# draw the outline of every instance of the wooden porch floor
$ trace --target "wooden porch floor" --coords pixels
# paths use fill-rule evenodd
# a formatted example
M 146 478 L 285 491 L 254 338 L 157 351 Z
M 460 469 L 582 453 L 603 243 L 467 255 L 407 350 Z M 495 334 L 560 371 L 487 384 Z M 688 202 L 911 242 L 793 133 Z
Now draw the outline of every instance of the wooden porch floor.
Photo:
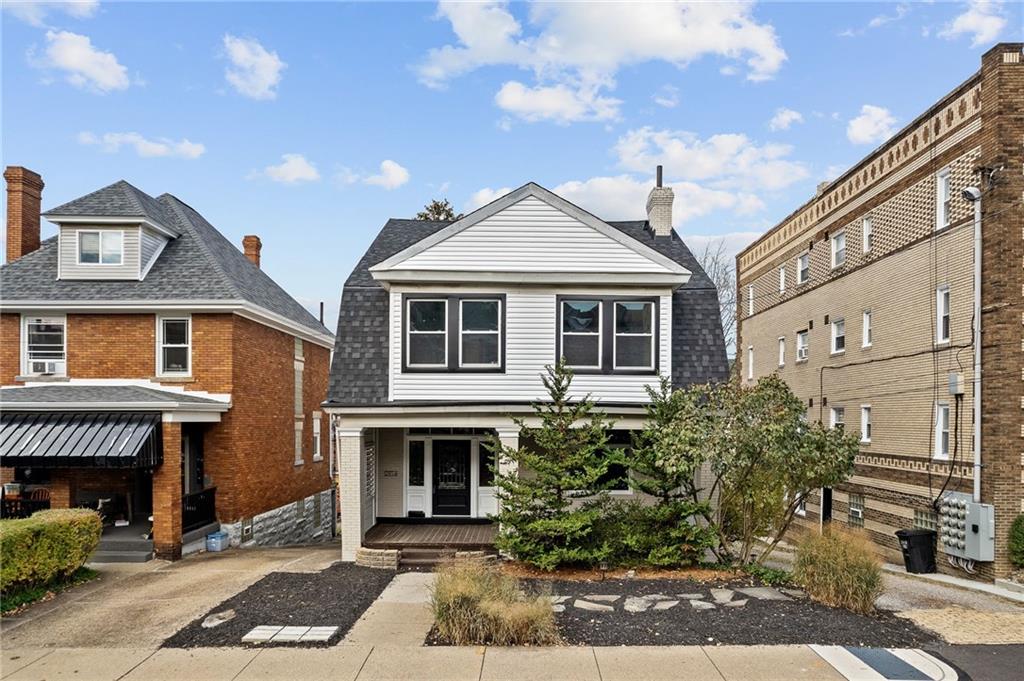
M 492 549 L 497 532 L 497 525 L 490 523 L 458 524 L 448 523 L 443 524 L 417 523 L 390 523 L 384 522 L 373 526 L 366 534 L 363 544 L 368 548 L 387 549 L 418 548 L 449 548 L 463 550 L 483 550 Z

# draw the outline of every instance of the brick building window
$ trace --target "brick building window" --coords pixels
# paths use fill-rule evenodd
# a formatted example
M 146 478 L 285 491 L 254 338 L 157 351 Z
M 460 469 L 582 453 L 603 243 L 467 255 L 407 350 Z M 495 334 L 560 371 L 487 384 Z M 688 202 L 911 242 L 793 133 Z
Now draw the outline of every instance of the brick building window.
M 846 251 L 846 245 L 845 232 L 841 231 L 832 235 L 830 240 L 831 244 L 831 264 L 832 268 L 837 268 L 841 266 L 845 263 Z
M 796 267 L 797 271 L 797 284 L 800 285 L 806 283 L 809 279 L 810 272 L 809 253 L 803 253 L 797 257 L 797 263 Z
M 849 510 L 848 517 L 848 525 L 856 527 L 864 527 L 864 517 L 865 501 L 863 495 L 851 494 L 849 498 L 848 506 Z
M 785 265 L 779 266 L 779 293 L 784 295 L 786 288 L 786 270 Z
M 939 344 L 950 342 L 950 289 L 948 285 L 944 285 L 937 288 L 936 293 L 936 343 Z
M 778 337 L 778 367 L 784 367 L 785 363 L 785 348 L 786 346 L 785 337 Z
M 748 285 L 747 290 L 747 315 L 750 316 L 754 314 L 754 285 Z
M 935 415 L 935 434 L 934 457 L 937 459 L 948 459 L 950 448 L 950 411 L 949 404 L 940 402 L 936 404 Z
M 861 405 L 861 443 L 870 443 L 872 431 L 871 409 L 871 405 Z
M 314 462 L 322 461 L 323 458 L 322 453 L 321 426 L 322 419 L 321 412 L 315 411 L 312 414 L 312 438 L 313 436 L 312 457 Z
M 845 321 L 841 319 L 831 321 L 831 354 L 837 354 L 845 352 Z
M 938 522 L 937 514 L 934 511 L 915 509 L 914 514 L 914 519 L 913 524 L 915 529 L 937 530 Z
M 66 318 L 61 315 L 51 317 L 24 317 L 22 334 L 23 342 L 23 370 L 25 375 L 48 375 L 63 376 L 66 372 Z
M 950 205 L 951 201 L 950 174 L 949 168 L 945 168 L 936 174 L 936 231 L 943 229 L 949 226 L 950 222 Z
M 191 317 L 158 317 L 158 376 L 189 376 L 191 372 Z
M 864 310 L 862 316 L 862 347 L 867 348 L 872 346 L 872 311 L 870 310 Z
M 304 367 L 304 347 L 303 342 L 300 338 L 294 337 L 294 406 L 295 440 L 294 462 L 297 467 L 304 464 L 303 444 L 304 430 L 303 387 Z
M 754 369 L 753 365 L 754 361 L 754 350 L 753 346 L 749 346 L 747 353 L 747 380 L 752 381 L 754 377 Z
M 832 407 L 830 413 L 831 416 L 830 421 L 830 426 L 833 428 L 845 429 L 845 408 L 841 407 Z
M 803 330 L 796 333 L 796 361 L 800 362 L 808 360 L 809 350 L 809 338 L 807 330 Z
M 872 250 L 873 244 L 873 231 L 872 218 L 869 216 L 862 218 L 862 249 L 864 253 L 868 253 Z

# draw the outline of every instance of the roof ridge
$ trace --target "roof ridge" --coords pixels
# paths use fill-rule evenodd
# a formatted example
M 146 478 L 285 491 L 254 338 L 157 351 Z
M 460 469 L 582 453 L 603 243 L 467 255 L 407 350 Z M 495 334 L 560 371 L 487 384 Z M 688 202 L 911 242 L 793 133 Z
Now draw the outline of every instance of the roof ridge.
M 123 179 L 114 184 L 122 185 L 121 188 L 142 214 L 145 215 L 146 211 L 138 195 L 141 191 Z
M 199 246 L 207 260 L 238 299 L 245 299 L 240 290 L 231 277 L 226 273 L 218 259 L 213 256 L 207 243 L 199 235 L 196 227 L 178 204 L 182 203 L 173 195 L 169 193 L 163 193 L 155 200 L 168 204 L 175 213 L 178 219 L 187 229 Z M 165 197 L 171 201 L 164 201 Z

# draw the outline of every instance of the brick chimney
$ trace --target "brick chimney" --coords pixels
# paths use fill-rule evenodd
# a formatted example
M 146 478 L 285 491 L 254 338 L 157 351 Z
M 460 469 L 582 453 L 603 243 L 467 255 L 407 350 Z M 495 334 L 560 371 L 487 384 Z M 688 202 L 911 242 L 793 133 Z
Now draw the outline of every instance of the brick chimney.
M 42 178 L 39 174 L 20 166 L 8 166 L 3 173 L 7 184 L 7 216 L 6 261 L 11 262 L 39 248 L 40 244 L 40 227 L 41 195 L 44 185 Z
M 656 171 L 656 185 L 649 194 L 646 205 L 648 221 L 655 236 L 662 237 L 670 236 L 672 232 L 672 207 L 674 199 L 674 194 L 672 188 L 663 186 L 663 171 L 662 166 L 658 165 Z
M 259 268 L 260 266 L 262 244 L 260 238 L 256 235 L 245 235 L 242 240 L 244 253 L 247 258 L 255 265 Z

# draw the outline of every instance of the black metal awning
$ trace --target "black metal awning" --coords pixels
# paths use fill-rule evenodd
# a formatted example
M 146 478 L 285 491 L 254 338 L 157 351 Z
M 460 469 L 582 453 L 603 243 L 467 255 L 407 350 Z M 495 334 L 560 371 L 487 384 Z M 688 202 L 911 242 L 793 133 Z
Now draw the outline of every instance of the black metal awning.
M 0 415 L 0 465 L 45 468 L 65 467 L 146 468 L 154 467 L 162 463 L 162 450 L 159 425 L 161 418 L 160 413 L 140 412 L 6 412 Z

